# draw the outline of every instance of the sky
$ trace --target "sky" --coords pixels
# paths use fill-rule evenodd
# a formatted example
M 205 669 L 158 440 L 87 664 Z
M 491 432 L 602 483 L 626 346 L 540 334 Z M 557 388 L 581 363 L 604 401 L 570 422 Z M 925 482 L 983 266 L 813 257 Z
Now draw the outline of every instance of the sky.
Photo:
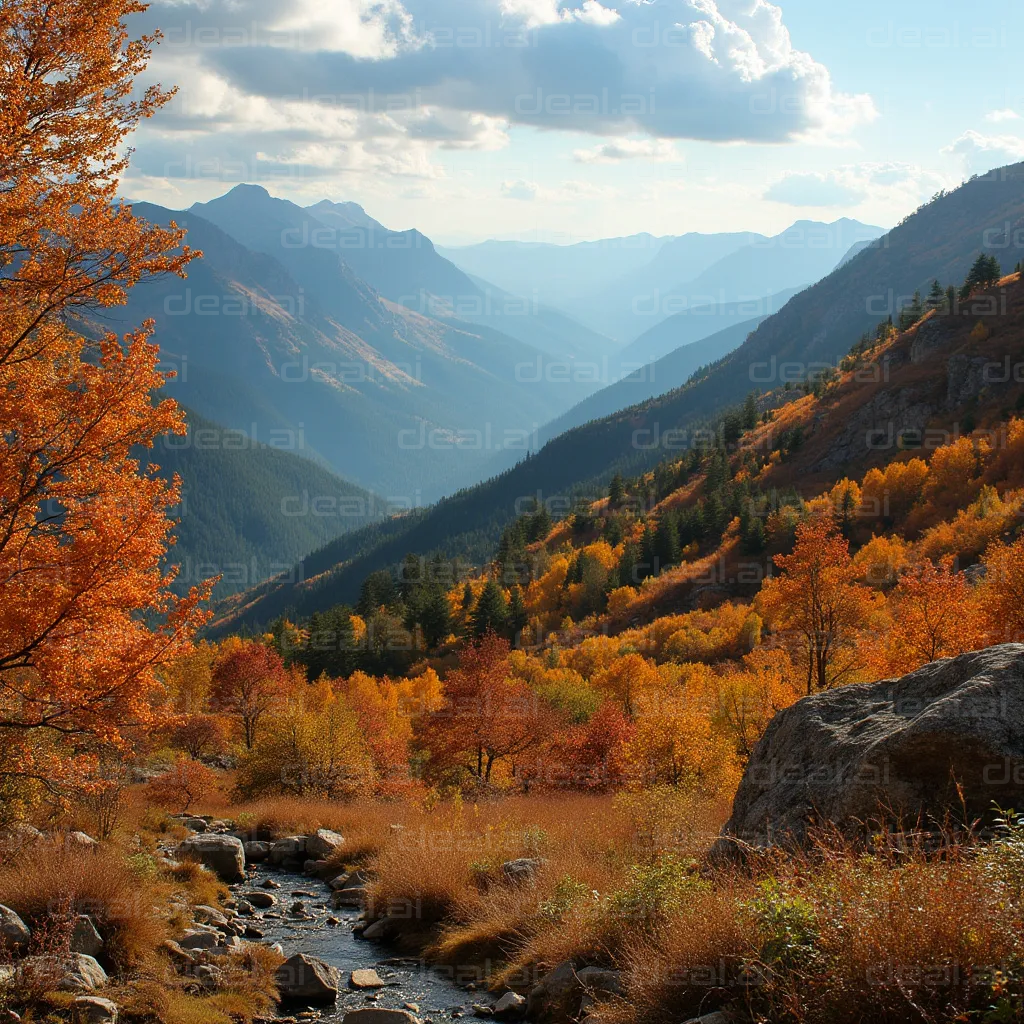
M 391 229 L 418 228 L 437 242 L 456 246 L 494 237 L 569 242 L 623 235 L 749 230 L 772 234 L 801 218 L 830 221 L 846 216 L 889 228 L 939 190 L 997 166 L 1024 160 L 1024 1 L 927 0 L 462 0 L 155 0 L 130 28 L 164 33 L 142 82 L 178 86 L 177 96 L 137 131 L 123 194 L 178 209 L 215 197 L 243 180 L 304 205 L 324 199 L 356 202 Z

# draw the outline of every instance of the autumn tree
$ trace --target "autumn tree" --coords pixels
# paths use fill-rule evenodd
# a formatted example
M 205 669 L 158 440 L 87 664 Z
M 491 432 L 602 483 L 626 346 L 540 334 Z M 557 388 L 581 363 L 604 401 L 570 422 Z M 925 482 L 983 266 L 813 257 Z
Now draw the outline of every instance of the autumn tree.
M 151 724 L 157 680 L 153 668 L 183 648 L 199 620 L 197 590 L 180 600 L 167 589 L 173 574 L 162 567 L 172 525 L 167 511 L 178 502 L 177 485 L 163 480 L 137 457 L 165 432 L 184 432 L 183 417 L 172 401 L 153 399 L 165 382 L 148 321 L 122 338 L 90 329 L 91 312 L 125 304 L 130 287 L 159 273 L 180 274 L 194 254 L 181 246 L 182 230 L 149 226 L 116 202 L 119 180 L 127 165 L 126 136 L 171 97 L 156 85 L 134 91 L 135 80 L 147 65 L 154 36 L 130 39 L 125 22 L 145 6 L 131 0 L 6 0 L 0 6 L 0 424 L 0 720 L 5 752 L 0 775 L 54 784 L 93 769 L 92 741 L 121 744 L 126 732 Z
M 213 709 L 235 718 L 240 724 L 245 744 L 248 749 L 253 747 L 261 720 L 276 707 L 281 706 L 287 691 L 288 674 L 280 657 L 273 649 L 256 641 L 237 641 L 219 659 L 214 668 L 210 702 Z
M 1024 534 L 1011 544 L 996 541 L 987 548 L 983 557 L 986 573 L 981 595 L 983 612 L 988 625 L 989 637 L 992 642 L 1024 642 Z
M 443 684 L 444 704 L 439 710 L 421 717 L 417 725 L 419 745 L 429 752 L 429 768 L 433 774 L 448 774 L 480 784 L 491 784 L 495 765 L 509 762 L 542 744 L 555 726 L 556 720 L 550 708 L 524 683 L 510 676 L 509 643 L 490 631 L 463 652 L 458 668 L 449 673 Z
M 783 574 L 766 581 L 759 595 L 758 603 L 762 613 L 771 626 L 789 637 L 805 673 L 807 694 L 828 688 L 842 681 L 856 666 L 855 649 L 859 630 L 865 625 L 871 609 L 871 592 L 857 582 L 860 571 L 849 554 L 848 543 L 838 532 L 831 517 L 817 516 L 799 524 L 796 530 L 796 544 L 791 555 L 775 555 L 774 562 Z
M 965 576 L 954 569 L 952 557 L 946 556 L 937 565 L 927 559 L 905 570 L 889 597 L 891 624 L 885 633 L 883 670 L 894 675 L 904 674 L 930 662 L 980 648 L 986 643 L 975 592 Z

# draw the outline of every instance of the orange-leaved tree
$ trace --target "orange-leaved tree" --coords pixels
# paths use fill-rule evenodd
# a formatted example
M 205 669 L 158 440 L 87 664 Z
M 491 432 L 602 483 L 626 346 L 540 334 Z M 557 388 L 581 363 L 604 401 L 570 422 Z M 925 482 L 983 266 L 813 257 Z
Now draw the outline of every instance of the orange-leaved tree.
M 991 643 L 1024 642 L 1024 534 L 1009 545 L 997 540 L 987 548 L 982 559 L 986 573 L 981 589 L 981 600 L 983 613 L 987 621 L 989 638 Z
M 927 559 L 905 570 L 888 599 L 892 622 L 886 633 L 879 668 L 883 674 L 904 674 L 935 660 L 953 656 L 983 647 L 986 641 L 979 605 L 974 589 L 964 575 L 955 570 L 952 556 L 945 556 L 937 565 Z
M 153 400 L 164 381 L 148 322 L 122 339 L 89 329 L 90 310 L 124 304 L 129 287 L 155 274 L 179 273 L 194 254 L 181 247 L 182 231 L 149 227 L 116 201 L 119 179 L 126 166 L 125 137 L 171 95 L 154 86 L 132 98 L 133 82 L 147 64 L 153 37 L 130 39 L 124 23 L 144 6 L 130 0 L 5 0 L 0 6 L 0 424 L 0 745 L 5 749 L 0 778 L 30 778 L 54 788 L 91 770 L 90 741 L 120 744 L 127 730 L 146 726 L 154 715 L 155 667 L 182 648 L 199 619 L 200 592 L 179 600 L 168 593 L 169 575 L 161 566 L 172 524 L 167 511 L 177 502 L 177 490 L 132 456 L 165 431 L 183 431 L 182 417 L 172 402 Z
M 819 515 L 800 523 L 796 530 L 796 542 L 792 554 L 775 556 L 774 561 L 783 574 L 766 581 L 758 597 L 758 606 L 768 623 L 789 638 L 798 661 L 804 668 L 807 694 L 834 686 L 848 678 L 859 666 L 856 650 L 859 631 L 867 622 L 873 604 L 871 592 L 857 582 L 861 572 L 850 556 L 848 543 L 839 533 L 830 516 Z

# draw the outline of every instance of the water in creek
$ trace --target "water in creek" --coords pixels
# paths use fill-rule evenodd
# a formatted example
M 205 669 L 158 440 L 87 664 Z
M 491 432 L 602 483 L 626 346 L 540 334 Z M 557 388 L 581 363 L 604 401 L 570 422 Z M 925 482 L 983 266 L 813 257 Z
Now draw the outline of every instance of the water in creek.
M 358 910 L 348 908 L 332 909 L 330 888 L 322 881 L 257 865 L 247 882 L 232 887 L 236 895 L 255 890 L 272 892 L 278 905 L 245 919 L 263 932 L 265 943 L 279 942 L 287 956 L 300 952 L 315 956 L 342 971 L 341 988 L 336 1006 L 323 1008 L 321 1019 L 341 1018 L 347 1010 L 371 1006 L 401 1010 L 406 1002 L 418 1004 L 420 1018 L 444 1019 L 471 1015 L 473 1002 L 490 1003 L 481 983 L 479 992 L 469 991 L 463 986 L 476 983 L 475 969 L 465 968 L 454 970 L 433 967 L 419 960 L 395 956 L 386 947 L 354 937 L 352 930 L 360 916 Z M 349 989 L 348 973 L 358 968 L 374 968 L 386 986 L 371 992 Z M 313 919 L 296 919 L 289 914 L 289 907 L 299 900 Z M 260 885 L 268 877 L 281 885 L 279 889 L 266 890 Z M 340 920 L 338 925 L 325 924 L 330 917 Z

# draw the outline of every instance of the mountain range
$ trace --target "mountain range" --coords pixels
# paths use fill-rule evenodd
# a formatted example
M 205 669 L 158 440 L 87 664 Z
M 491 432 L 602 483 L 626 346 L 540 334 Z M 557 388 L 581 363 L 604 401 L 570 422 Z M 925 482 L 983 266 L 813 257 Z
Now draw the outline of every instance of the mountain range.
M 568 511 L 577 499 L 598 497 L 615 471 L 635 472 L 692 443 L 696 430 L 712 425 L 751 391 L 774 390 L 788 373 L 798 376 L 837 363 L 863 334 L 900 309 L 917 290 L 926 290 L 933 279 L 959 286 L 979 252 L 987 252 L 1006 262 L 1023 227 L 1024 163 L 970 181 L 922 206 L 876 243 L 864 246 L 850 258 L 832 251 L 830 258 L 838 267 L 759 322 L 737 322 L 734 336 L 718 339 L 723 348 L 737 340 L 740 344 L 680 387 L 558 434 L 535 454 L 485 482 L 439 502 L 436 506 L 340 537 L 303 561 L 306 577 L 316 576 L 315 583 L 296 587 L 287 580 L 271 580 L 246 596 L 245 604 L 222 608 L 221 623 L 265 622 L 289 606 L 303 613 L 340 601 L 353 600 L 367 573 L 396 564 L 407 553 L 443 552 L 481 562 L 492 550 L 502 526 L 539 499 L 556 515 Z

